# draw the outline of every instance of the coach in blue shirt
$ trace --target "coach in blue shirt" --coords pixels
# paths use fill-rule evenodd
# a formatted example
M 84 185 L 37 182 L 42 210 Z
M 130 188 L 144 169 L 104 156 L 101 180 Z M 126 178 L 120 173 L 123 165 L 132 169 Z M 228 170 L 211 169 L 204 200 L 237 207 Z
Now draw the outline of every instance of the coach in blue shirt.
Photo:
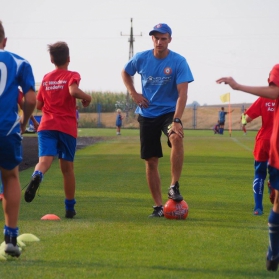
M 141 158 L 145 160 L 146 166 L 146 173 L 148 185 L 155 204 L 153 212 L 149 217 L 164 217 L 163 210 L 161 188 L 161 183 L 158 168 L 159 158 L 163 156 L 161 142 L 161 136 L 162 132 L 168 137 L 168 145 L 172 148 L 171 153 L 171 181 L 168 193 L 168 198 L 178 201 L 184 200 L 180 194 L 178 182 L 182 171 L 184 155 L 183 140 L 184 134 L 181 119 L 186 105 L 187 99 L 188 84 L 194 80 L 190 69 L 185 58 L 179 54 L 168 49 L 168 46 L 172 39 L 172 29 L 165 23 L 156 24 L 149 34 L 152 38 L 154 48 L 149 50 L 138 53 L 125 65 L 122 74 L 123 81 L 132 98 L 138 105 L 135 112 L 139 115 L 138 120 L 140 126 Z M 142 94 L 138 93 L 135 88 L 133 82 L 133 76 L 137 73 L 141 75 Z

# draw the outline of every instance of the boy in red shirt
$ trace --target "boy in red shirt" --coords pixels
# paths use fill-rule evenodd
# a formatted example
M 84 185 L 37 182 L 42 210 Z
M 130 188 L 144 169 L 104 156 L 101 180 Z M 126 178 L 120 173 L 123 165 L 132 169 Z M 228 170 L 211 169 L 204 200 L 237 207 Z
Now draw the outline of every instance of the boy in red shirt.
M 267 270 L 271 271 L 275 271 L 278 269 L 279 259 L 279 64 L 276 64 L 272 69 L 269 75 L 268 82 L 269 86 L 263 86 L 259 87 L 253 86 L 249 86 L 238 84 L 233 78 L 229 77 L 225 77 L 221 78 L 216 81 L 218 83 L 224 83 L 229 85 L 232 89 L 241 91 L 249 93 L 253 95 L 260 96 L 265 98 L 269 98 L 275 100 L 275 107 L 272 133 L 270 141 L 270 146 L 268 167 L 268 171 L 270 178 L 270 182 L 272 186 L 275 190 L 275 197 L 273 207 L 269 215 L 268 223 L 269 231 L 269 243 L 267 255 L 266 260 L 266 266 Z
M 51 61 L 55 66 L 55 70 L 45 75 L 37 96 L 37 108 L 43 112 L 40 124 L 38 130 L 39 154 L 39 161 L 35 168 L 32 178 L 25 192 L 25 202 L 31 202 L 34 198 L 37 190 L 43 178 L 43 176 L 49 169 L 55 156 L 58 156 L 63 177 L 64 183 L 66 218 L 72 218 L 77 214 L 74 208 L 75 202 L 75 182 L 74 167 L 73 163 L 75 154 L 77 133 L 76 104 L 76 99 L 82 99 L 83 106 L 86 107 L 91 103 L 91 96 L 85 93 L 79 88 L 80 76 L 77 72 L 68 71 L 68 66 L 70 61 L 68 45 L 64 42 L 58 42 L 48 46 Z
M 264 182 L 266 178 L 267 174 L 267 167 L 269 155 L 270 143 L 270 139 L 272 132 L 274 111 L 275 105 L 275 101 L 267 98 L 259 97 L 248 109 L 245 113 L 247 124 L 261 115 L 262 121 L 262 125 L 256 136 L 254 150 L 254 164 L 255 172 L 253 184 L 254 199 L 255 203 L 254 210 L 254 215 L 259 216 L 263 214 L 263 206 L 262 202 L 263 200 L 264 186 Z

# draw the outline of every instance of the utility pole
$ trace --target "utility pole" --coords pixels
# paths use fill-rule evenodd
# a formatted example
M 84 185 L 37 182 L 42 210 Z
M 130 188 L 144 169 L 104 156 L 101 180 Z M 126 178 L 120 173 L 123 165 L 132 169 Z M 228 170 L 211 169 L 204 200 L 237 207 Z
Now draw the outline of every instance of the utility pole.
M 138 35 L 134 35 L 133 32 L 133 18 L 131 18 L 131 24 L 130 35 L 126 34 L 122 34 L 122 32 L 119 34 L 122 36 L 129 36 L 128 43 L 129 41 L 129 60 L 133 57 L 134 53 L 134 49 L 133 45 L 134 41 L 135 41 L 134 36 L 142 36 L 142 33 L 141 33 Z M 127 107 L 126 114 L 127 119 L 128 117 L 128 112 L 130 108 L 130 102 L 129 93 L 127 90 L 126 103 L 126 109 Z

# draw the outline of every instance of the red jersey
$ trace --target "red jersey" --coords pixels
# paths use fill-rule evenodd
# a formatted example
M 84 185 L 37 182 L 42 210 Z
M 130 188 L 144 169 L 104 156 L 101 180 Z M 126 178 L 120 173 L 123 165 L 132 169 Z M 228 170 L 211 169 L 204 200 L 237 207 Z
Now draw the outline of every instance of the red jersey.
M 271 166 L 279 170 L 279 97 L 274 101 L 276 102 L 275 107 L 274 118 L 273 125 L 273 129 L 270 142 L 270 147 L 269 162 L 270 166 Z M 270 73 L 268 81 L 269 84 L 275 84 L 278 88 L 279 86 L 279 64 L 278 64 L 273 67 L 273 68 Z
M 254 119 L 260 116 L 262 117 L 262 125 L 256 136 L 256 140 L 261 139 L 270 139 L 272 133 L 273 123 L 273 119 L 275 107 L 275 100 L 270 99 L 261 97 L 259 97 L 247 110 L 245 113 L 247 115 L 252 119 Z
M 275 101 L 267 98 L 259 97 L 247 110 L 245 113 L 247 115 L 251 118 L 254 119 L 260 116 L 262 117 L 262 125 L 256 136 L 256 141 L 253 153 L 254 155 L 254 159 L 259 162 L 264 162 L 268 161 L 269 157 L 270 145 L 270 138 L 272 133 L 273 125 L 274 112 L 275 106 Z
M 55 69 L 55 70 L 45 75 L 44 77 L 37 96 L 37 100 L 43 102 L 42 112 L 43 112 L 41 121 L 39 126 L 38 131 L 47 130 L 53 130 L 63 132 L 72 136 L 76 138 L 77 136 L 76 102 L 76 99 L 70 95 L 69 90 L 69 86 L 75 83 L 79 84 L 80 80 L 80 75 L 76 72 L 72 72 L 67 70 L 61 69 Z

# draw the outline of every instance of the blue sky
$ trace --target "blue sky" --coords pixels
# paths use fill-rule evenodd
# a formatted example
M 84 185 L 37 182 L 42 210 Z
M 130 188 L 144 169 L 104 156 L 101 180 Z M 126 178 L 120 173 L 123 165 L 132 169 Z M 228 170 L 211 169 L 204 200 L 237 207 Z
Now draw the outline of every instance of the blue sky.
M 188 98 L 188 104 L 196 101 L 202 104 L 220 104 L 220 95 L 231 91 L 231 103 L 249 103 L 254 101 L 256 97 L 240 92 L 235 92 L 225 85 L 216 85 L 215 80 L 220 77 L 229 75 L 234 77 L 240 83 L 252 85 L 265 85 L 270 71 L 273 65 L 279 63 L 279 15 L 279 0 L 175 0 L 171 1 L 161 0 L 100 0 L 54 0 L 26 0 L 22 1 L 14 0 L 0 0 L 1 12 L 0 18 L 3 22 L 8 39 L 7 50 L 17 53 L 27 59 L 32 64 L 36 82 L 40 82 L 45 74 L 53 69 L 47 50 L 47 44 L 53 43 L 57 41 L 66 41 L 70 48 L 71 61 L 69 69 L 80 73 L 82 79 L 80 85 L 81 89 L 86 90 L 120 92 L 126 92 L 120 73 L 129 56 L 129 49 L 128 36 L 121 36 L 121 32 L 125 35 L 130 35 L 130 19 L 133 18 L 133 29 L 135 37 L 134 48 L 134 53 L 152 48 L 151 38 L 148 34 L 155 24 L 162 22 L 166 23 L 173 29 L 173 39 L 168 48 L 186 57 L 196 81 L 189 85 Z M 135 85 L 137 89 L 141 93 L 140 78 L 135 76 Z

